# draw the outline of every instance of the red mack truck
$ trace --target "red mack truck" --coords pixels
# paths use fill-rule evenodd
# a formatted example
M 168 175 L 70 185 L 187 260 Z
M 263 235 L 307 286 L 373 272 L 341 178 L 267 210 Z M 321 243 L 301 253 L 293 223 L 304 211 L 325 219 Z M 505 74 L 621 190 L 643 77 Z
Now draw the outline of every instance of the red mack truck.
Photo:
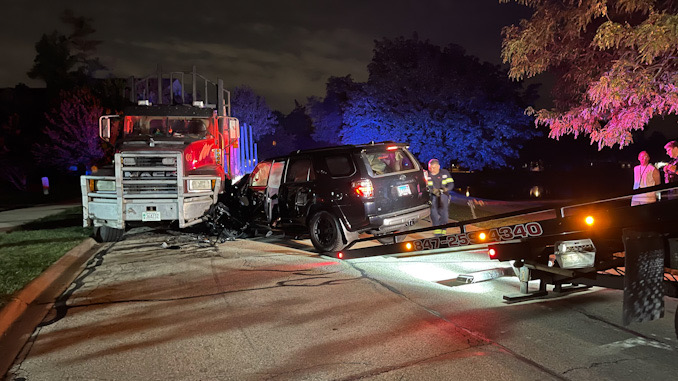
M 204 215 L 230 185 L 232 179 L 240 174 L 237 167 L 238 157 L 239 121 L 231 116 L 230 93 L 224 89 L 223 81 L 212 82 L 197 74 L 194 66 L 192 73 L 175 72 L 163 74 L 159 67 L 156 78 L 130 79 L 126 88 L 134 105 L 125 109 L 123 115 L 103 115 L 99 121 L 99 136 L 109 142 L 115 136 L 115 154 L 111 164 L 81 178 L 83 214 L 83 226 L 95 226 L 95 236 L 103 242 L 119 240 L 130 222 L 147 223 L 162 221 L 178 221 L 179 229 L 200 223 Z M 192 82 L 192 94 L 185 93 L 185 79 Z M 215 103 L 209 104 L 211 94 Z

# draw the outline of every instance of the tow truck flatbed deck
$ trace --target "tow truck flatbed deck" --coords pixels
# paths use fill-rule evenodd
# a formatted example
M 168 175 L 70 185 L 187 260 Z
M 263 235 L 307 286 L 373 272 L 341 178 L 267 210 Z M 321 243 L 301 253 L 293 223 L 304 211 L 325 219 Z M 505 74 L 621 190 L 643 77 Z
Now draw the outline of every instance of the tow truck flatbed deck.
M 553 208 L 536 208 L 391 234 L 393 237 L 442 229 L 454 232 L 449 234 L 379 246 L 353 248 L 356 243 L 371 240 L 367 238 L 357 240 L 335 255 L 341 260 L 371 256 L 392 256 L 396 257 L 446 254 L 477 249 L 486 250 L 490 259 L 510 262 L 515 274 L 520 279 L 520 295 L 503 297 L 509 303 L 547 295 L 546 285 L 553 285 L 555 293 L 583 287 L 599 286 L 624 290 L 624 323 L 652 320 L 663 316 L 663 296 L 678 297 L 678 214 L 678 187 L 674 184 L 657 186 L 599 200 Z M 632 195 L 657 191 L 661 196 L 658 202 L 630 207 Z M 539 280 L 538 290 L 530 291 L 527 285 L 532 280 Z M 678 336 L 678 316 L 676 322 Z

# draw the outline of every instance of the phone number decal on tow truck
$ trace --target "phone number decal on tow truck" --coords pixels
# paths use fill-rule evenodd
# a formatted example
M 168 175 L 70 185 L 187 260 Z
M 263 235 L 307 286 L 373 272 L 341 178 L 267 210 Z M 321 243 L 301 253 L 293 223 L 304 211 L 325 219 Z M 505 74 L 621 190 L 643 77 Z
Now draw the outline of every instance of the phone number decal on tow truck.
M 520 224 L 470 232 L 456 234 L 418 240 L 412 242 L 413 249 L 418 251 L 427 250 L 432 250 L 440 248 L 464 246 L 475 244 L 505 241 L 521 238 L 535 237 L 543 235 L 543 228 L 537 221 L 524 224 Z

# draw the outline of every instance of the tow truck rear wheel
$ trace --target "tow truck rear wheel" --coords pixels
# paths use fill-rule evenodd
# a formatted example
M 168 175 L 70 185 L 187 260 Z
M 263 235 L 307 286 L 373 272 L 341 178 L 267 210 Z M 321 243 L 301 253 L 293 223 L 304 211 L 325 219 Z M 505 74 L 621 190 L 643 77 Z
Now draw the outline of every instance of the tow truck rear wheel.
M 122 237 L 124 233 L 124 229 L 113 228 L 106 226 L 102 226 L 95 229 L 95 238 L 101 242 L 112 242 L 119 241 Z
M 309 229 L 310 237 L 314 247 L 320 252 L 340 251 L 344 246 L 341 232 L 339 222 L 335 216 L 326 211 L 320 211 L 311 218 L 309 225 Z

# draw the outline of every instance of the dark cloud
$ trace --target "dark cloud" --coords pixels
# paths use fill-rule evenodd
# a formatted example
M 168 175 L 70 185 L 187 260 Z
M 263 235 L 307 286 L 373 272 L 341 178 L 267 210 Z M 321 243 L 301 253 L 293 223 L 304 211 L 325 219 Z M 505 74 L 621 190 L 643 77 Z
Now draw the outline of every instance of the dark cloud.
M 440 45 L 454 43 L 464 46 L 468 52 L 486 61 L 500 63 L 501 28 L 529 15 L 529 9 L 515 4 L 499 4 L 498 0 L 454 1 L 437 0 L 311 1 L 181 1 L 171 0 L 129 1 L 33 0 L 5 0 L 0 21 L 0 45 L 6 53 L 0 74 L 0 87 L 13 86 L 20 82 L 33 86 L 45 85 L 26 76 L 35 56 L 34 46 L 42 34 L 57 30 L 66 34 L 66 26 L 59 21 L 59 14 L 68 7 L 78 15 L 92 18 L 97 33 L 93 37 L 102 41 L 97 53 L 115 76 L 146 75 L 154 72 L 157 63 L 167 70 L 188 70 L 194 64 L 202 74 L 211 78 L 222 77 L 229 88 L 246 83 L 265 97 L 271 107 L 287 112 L 293 108 L 295 99 L 302 102 L 310 95 L 322 95 L 327 77 L 351 74 L 356 80 L 365 80 L 375 39 L 409 36 L 416 31 L 419 37 Z

